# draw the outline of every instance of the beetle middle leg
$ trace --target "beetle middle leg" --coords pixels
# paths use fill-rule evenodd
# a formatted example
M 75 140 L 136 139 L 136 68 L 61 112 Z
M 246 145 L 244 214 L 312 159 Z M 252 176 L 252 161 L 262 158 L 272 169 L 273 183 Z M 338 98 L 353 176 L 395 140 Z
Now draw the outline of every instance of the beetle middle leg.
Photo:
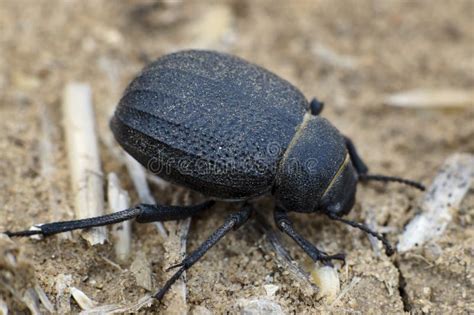
M 219 228 L 209 236 L 207 240 L 202 243 L 199 247 L 190 254 L 184 258 L 184 260 L 180 263 L 170 267 L 168 270 L 175 268 L 179 268 L 164 285 L 153 297 L 160 301 L 165 294 L 179 277 L 188 269 L 198 261 L 212 247 L 230 231 L 238 229 L 241 226 L 248 220 L 253 210 L 253 208 L 249 205 L 244 205 L 238 212 L 231 214 Z
M 274 216 L 275 222 L 279 229 L 281 230 L 293 239 L 315 262 L 320 261 L 326 265 L 332 266 L 331 260 L 340 260 L 345 262 L 345 255 L 341 253 L 334 255 L 329 255 L 315 247 L 314 245 L 304 238 L 293 228 L 293 224 L 285 210 L 279 207 L 277 207 L 274 212 Z

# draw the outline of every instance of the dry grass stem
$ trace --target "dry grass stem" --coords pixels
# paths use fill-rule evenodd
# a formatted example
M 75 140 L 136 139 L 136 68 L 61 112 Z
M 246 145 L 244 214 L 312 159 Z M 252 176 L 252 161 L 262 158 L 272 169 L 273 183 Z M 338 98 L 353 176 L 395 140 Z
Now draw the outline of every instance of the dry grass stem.
M 64 127 L 66 134 L 67 151 L 73 191 L 75 198 L 75 211 L 77 219 L 88 218 L 103 215 L 104 211 L 103 180 L 96 130 L 91 91 L 89 85 L 81 83 L 70 83 L 65 87 L 62 104 L 64 119 Z M 102 244 L 105 242 L 107 236 L 105 227 L 99 227 L 88 230 L 81 234 L 91 245 Z
M 125 155 L 124 161 L 135 188 L 139 196 L 140 201 L 143 203 L 152 204 L 156 204 L 156 201 L 152 194 L 148 185 L 147 178 L 145 170 L 142 165 L 127 153 L 124 153 Z M 163 239 L 167 238 L 167 232 L 162 223 L 160 222 L 153 222 L 157 228 L 160 235 Z
M 77 303 L 83 310 L 87 310 L 92 308 L 95 307 L 96 303 L 92 300 L 82 291 L 74 287 L 71 287 L 70 291 L 72 296 Z
M 404 252 L 421 246 L 428 241 L 434 240 L 443 234 L 448 224 L 452 221 L 452 217 L 459 207 L 461 202 L 474 181 L 474 155 L 465 153 L 457 153 L 452 155 L 447 159 L 423 197 L 420 208 L 422 212 L 410 221 L 406 227 L 404 233 L 400 235 L 399 242 L 397 248 L 399 252 Z
M 42 304 L 46 309 L 49 312 L 53 314 L 54 312 L 55 314 L 55 310 L 53 305 L 42 288 L 38 285 L 34 285 L 36 286 L 34 288 L 39 299 Z
M 120 223 L 113 225 L 112 230 L 114 241 L 114 246 L 116 257 L 120 262 L 124 262 L 130 257 L 131 243 L 131 221 L 125 221 Z M 121 188 L 119 180 L 115 173 L 108 173 L 108 197 L 110 212 L 117 212 L 129 208 L 130 204 L 130 200 L 127 192 Z

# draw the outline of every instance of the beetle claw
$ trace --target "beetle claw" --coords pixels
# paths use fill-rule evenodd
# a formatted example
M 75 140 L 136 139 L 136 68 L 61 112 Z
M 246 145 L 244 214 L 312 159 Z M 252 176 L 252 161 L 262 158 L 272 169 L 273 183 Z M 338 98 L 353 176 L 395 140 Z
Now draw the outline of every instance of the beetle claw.
M 176 264 L 169 267 L 165 270 L 167 272 L 173 269 L 184 266 L 184 263 L 182 262 L 177 264 Z
M 345 260 L 346 255 L 343 253 L 337 253 L 339 254 L 331 255 L 326 255 L 322 256 L 320 260 L 324 265 L 328 266 L 333 267 L 331 260 L 338 260 L 342 261 L 342 266 L 345 266 L 346 261 Z

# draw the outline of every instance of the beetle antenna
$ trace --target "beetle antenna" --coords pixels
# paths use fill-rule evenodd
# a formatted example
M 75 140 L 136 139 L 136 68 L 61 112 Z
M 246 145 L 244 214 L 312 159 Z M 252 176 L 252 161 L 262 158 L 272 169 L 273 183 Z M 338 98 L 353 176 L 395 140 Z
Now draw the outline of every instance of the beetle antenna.
M 375 180 L 373 181 L 392 182 L 396 182 L 410 186 L 418 189 L 422 191 L 425 191 L 425 186 L 422 184 L 418 182 L 398 177 L 388 176 L 383 175 L 365 174 L 359 174 L 359 180 L 364 181 Z
M 356 222 L 344 219 L 333 214 L 326 214 L 328 215 L 330 219 L 338 221 L 359 229 L 373 236 L 382 242 L 385 248 L 385 253 L 389 256 L 393 255 L 395 251 L 392 246 L 386 238 L 380 234 L 372 230 L 367 226 L 361 223 Z

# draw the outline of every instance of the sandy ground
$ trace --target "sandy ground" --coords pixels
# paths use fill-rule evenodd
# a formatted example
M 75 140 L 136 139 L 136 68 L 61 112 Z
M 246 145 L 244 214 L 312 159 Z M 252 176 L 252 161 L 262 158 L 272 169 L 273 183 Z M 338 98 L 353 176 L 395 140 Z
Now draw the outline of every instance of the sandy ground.
M 324 115 L 355 141 L 361 154 L 374 172 L 398 175 L 429 183 L 446 157 L 455 152 L 474 152 L 474 109 L 471 105 L 458 110 L 403 109 L 386 106 L 383 101 L 386 94 L 417 88 L 454 88 L 470 91 L 474 86 L 474 1 L 468 1 L 303 1 L 248 1 L 170 3 L 157 5 L 145 0 L 113 1 L 17 1 L 1 0 L 0 10 L 0 230 L 25 228 L 34 223 L 73 218 L 71 191 L 59 103 L 65 82 L 72 80 L 87 82 L 93 89 L 104 171 L 115 171 L 135 203 L 137 197 L 125 168 L 103 143 L 109 137 L 108 120 L 125 86 L 146 62 L 171 51 L 193 47 L 218 49 L 236 54 L 268 68 L 300 87 L 307 97 L 317 96 L 327 104 Z M 319 216 L 294 215 L 296 225 L 307 238 L 331 253 L 347 252 L 347 267 L 339 270 L 343 288 L 350 288 L 334 305 L 297 281 L 276 259 L 254 222 L 229 235 L 187 273 L 188 309 L 196 314 L 238 313 L 245 298 L 266 297 L 265 284 L 275 284 L 279 289 L 270 299 L 281 306 L 286 314 L 338 313 L 399 314 L 407 311 L 440 314 L 474 313 L 473 231 L 474 195 L 471 189 L 445 234 L 432 245 L 403 255 L 376 257 L 365 235 Z M 62 301 L 57 282 L 70 276 L 70 282 L 100 304 L 133 303 L 148 291 L 138 285 L 130 269 L 134 256 L 143 254 L 151 264 L 155 289 L 167 278 L 163 269 L 174 263 L 165 259 L 162 242 L 153 226 L 134 226 L 132 259 L 117 266 L 111 245 L 90 247 L 75 233 L 72 241 L 54 237 L 39 241 L 27 239 L 0 239 L 0 296 L 12 313 L 27 311 L 22 298 L 27 289 L 38 283 L 58 310 L 75 313 L 81 310 L 75 302 Z M 359 188 L 357 205 L 349 217 L 362 221 L 372 214 L 378 225 L 394 228 L 387 236 L 394 243 L 406 224 L 415 214 L 419 192 L 401 186 L 372 184 Z M 220 224 L 233 207 L 219 203 L 216 207 L 193 220 L 189 234 L 188 248 L 194 248 Z M 41 138 L 47 129 L 54 145 L 46 151 L 56 167 L 45 173 L 42 162 Z M 165 204 L 174 200 L 175 189 L 155 189 L 155 197 Z M 144 312 L 183 312 L 171 309 L 169 297 L 163 305 L 144 308 Z M 293 243 L 285 239 L 289 251 L 302 264 L 306 258 Z M 257 203 L 264 213 L 270 214 L 272 200 L 262 200 Z M 41 122 L 41 117 L 51 120 L 46 129 Z M 16 264 L 9 264 L 7 257 L 14 257 Z

